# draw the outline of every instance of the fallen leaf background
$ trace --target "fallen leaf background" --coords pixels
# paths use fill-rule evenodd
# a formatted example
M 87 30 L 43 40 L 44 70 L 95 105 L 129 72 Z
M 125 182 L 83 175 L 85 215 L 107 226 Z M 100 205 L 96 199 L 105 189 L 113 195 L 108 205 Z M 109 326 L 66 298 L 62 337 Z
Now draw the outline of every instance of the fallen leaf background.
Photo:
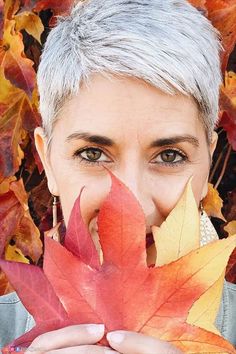
M 34 145 L 33 132 L 34 128 L 40 124 L 41 120 L 38 110 L 38 96 L 35 84 L 35 77 L 41 52 L 51 26 L 55 24 L 56 17 L 67 13 L 72 5 L 72 0 L 60 2 L 53 0 L 0 0 L 0 147 L 0 229 L 5 231 L 1 233 L 0 242 L 0 253 L 7 258 L 9 245 L 15 245 L 32 264 L 41 264 L 42 245 L 44 232 L 52 227 L 51 195 L 48 190 L 44 171 Z M 207 197 L 207 204 L 210 210 L 215 210 L 212 219 L 220 237 L 227 237 L 228 233 L 224 229 L 229 222 L 236 220 L 236 120 L 235 94 L 236 86 L 235 74 L 236 70 L 236 52 L 235 45 L 236 41 L 235 0 L 191 0 L 190 2 L 203 14 L 209 18 L 222 34 L 222 41 L 225 51 L 222 57 L 222 71 L 224 79 L 220 101 L 219 142 L 212 165 L 210 182 L 219 193 L 219 197 L 223 202 L 223 208 L 219 202 L 215 207 L 215 193 Z M 11 288 L 4 275 L 0 273 L 0 295 L 9 292 Z M 29 208 L 25 215 L 21 201 L 23 194 L 26 203 Z M 11 186 L 19 185 L 20 193 L 14 193 Z M 60 226 L 60 232 L 64 235 L 65 227 L 62 222 Z M 236 277 L 231 271 L 230 281 L 236 282 Z M 60 209 L 57 220 L 62 221 Z
M 218 334 L 214 324 L 219 304 L 219 295 L 222 291 L 224 279 L 223 275 L 228 259 L 236 244 L 236 235 L 223 240 L 218 240 L 200 248 L 199 213 L 189 182 L 182 196 L 174 209 L 160 228 L 155 230 L 154 238 L 157 251 L 156 267 L 147 266 L 145 217 L 140 205 L 129 190 L 115 176 L 111 175 L 112 181 L 111 191 L 101 206 L 98 216 L 98 231 L 103 257 L 102 263 L 92 239 L 82 219 L 80 209 L 80 195 L 76 201 L 69 220 L 64 246 L 46 236 L 43 270 L 36 266 L 0 260 L 0 265 L 6 273 L 28 311 L 34 316 L 36 326 L 4 349 L 3 353 L 8 352 L 12 346 L 29 346 L 35 337 L 46 331 L 57 329 L 70 324 L 81 323 L 105 323 L 106 331 L 121 329 L 132 330 L 157 337 L 172 343 L 186 353 L 235 353 L 234 348 Z M 170 246 L 168 237 L 163 237 L 176 225 L 176 215 L 181 226 L 176 232 L 175 240 Z M 170 248 L 170 254 L 166 253 L 159 266 L 158 254 L 160 244 Z M 187 248 L 181 246 L 189 234 L 194 235 L 190 240 Z M 208 319 L 205 315 L 210 300 L 214 304 L 208 311 Z M 81 247 L 85 242 L 88 247 Z M 107 344 L 104 337 L 102 343 Z M 156 241 L 161 237 L 161 243 Z M 188 212 L 192 209 L 193 215 Z

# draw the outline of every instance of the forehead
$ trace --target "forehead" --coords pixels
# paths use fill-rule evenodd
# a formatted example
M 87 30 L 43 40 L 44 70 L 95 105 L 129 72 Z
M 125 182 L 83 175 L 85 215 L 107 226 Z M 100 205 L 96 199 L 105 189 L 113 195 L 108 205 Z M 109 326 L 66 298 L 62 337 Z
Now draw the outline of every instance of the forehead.
M 108 78 L 96 73 L 90 80 L 89 85 L 82 84 L 78 95 L 67 101 L 61 111 L 55 129 L 64 136 L 72 133 L 77 130 L 93 131 L 93 133 L 101 134 L 113 137 L 128 135 L 135 133 L 140 134 L 144 137 L 155 134 L 169 134 L 170 131 L 183 134 L 195 133 L 202 128 L 198 110 L 195 101 L 190 97 L 180 94 L 170 95 L 163 92 L 140 79 L 124 77 L 112 77 Z

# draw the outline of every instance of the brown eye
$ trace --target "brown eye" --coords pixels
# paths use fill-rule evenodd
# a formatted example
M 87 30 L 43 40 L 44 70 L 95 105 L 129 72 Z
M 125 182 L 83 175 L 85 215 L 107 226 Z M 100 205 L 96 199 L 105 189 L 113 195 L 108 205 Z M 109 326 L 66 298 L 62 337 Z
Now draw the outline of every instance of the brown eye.
M 187 161 L 187 156 L 183 153 L 174 149 L 168 149 L 159 153 L 152 161 L 152 163 L 159 164 L 168 164 L 171 166 L 176 166 L 180 163 L 183 163 Z
M 96 149 L 88 149 L 84 151 L 84 152 L 80 155 L 88 160 L 92 161 L 96 161 L 101 157 L 102 153 L 100 150 Z M 84 156 L 82 156 L 83 154 Z
M 176 162 L 177 155 L 179 157 L 180 157 L 180 153 L 179 155 L 176 151 L 172 150 L 165 150 L 167 151 L 163 151 L 160 155 L 163 162 L 170 163 Z
M 105 153 L 101 150 L 97 148 L 86 148 L 82 150 L 77 150 L 72 156 L 76 158 L 79 157 L 83 163 L 83 161 L 85 162 L 93 164 L 106 163 L 111 162 L 110 160 Z

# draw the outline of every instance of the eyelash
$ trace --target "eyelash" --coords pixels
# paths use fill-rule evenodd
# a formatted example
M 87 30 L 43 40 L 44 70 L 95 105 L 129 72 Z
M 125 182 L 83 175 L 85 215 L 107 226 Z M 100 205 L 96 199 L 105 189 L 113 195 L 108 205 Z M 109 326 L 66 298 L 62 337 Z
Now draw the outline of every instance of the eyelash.
M 100 165 L 105 163 L 109 163 L 111 162 L 105 161 L 91 161 L 82 157 L 81 154 L 86 151 L 91 150 L 99 151 L 100 152 L 104 154 L 107 154 L 104 151 L 98 148 L 94 147 L 87 147 L 80 150 L 77 150 L 74 152 L 72 157 L 76 159 L 78 158 L 81 160 L 79 161 L 88 165 Z
M 180 150 L 176 148 L 167 148 L 158 153 L 155 157 L 156 158 L 160 155 L 165 152 L 174 152 L 183 159 L 180 160 L 175 162 L 169 162 L 169 163 L 164 161 L 156 163 L 154 161 L 153 164 L 156 164 L 168 167 L 177 167 L 189 161 L 189 159 L 187 155 Z
M 159 162 L 157 163 L 153 162 L 153 164 L 156 164 L 164 166 L 172 167 L 176 167 L 180 165 L 189 161 L 187 155 L 180 150 L 175 148 L 167 148 L 156 155 L 153 159 L 158 157 L 160 155 L 165 152 L 174 152 L 181 156 L 182 160 L 174 162 Z M 106 154 L 102 149 L 94 147 L 87 147 L 80 150 L 77 150 L 74 152 L 72 157 L 75 159 L 79 158 L 80 162 L 84 163 L 88 165 L 101 165 L 105 163 L 112 163 L 109 161 L 91 161 L 82 157 L 81 154 L 86 151 L 91 150 L 98 151 L 101 153 L 106 155 Z

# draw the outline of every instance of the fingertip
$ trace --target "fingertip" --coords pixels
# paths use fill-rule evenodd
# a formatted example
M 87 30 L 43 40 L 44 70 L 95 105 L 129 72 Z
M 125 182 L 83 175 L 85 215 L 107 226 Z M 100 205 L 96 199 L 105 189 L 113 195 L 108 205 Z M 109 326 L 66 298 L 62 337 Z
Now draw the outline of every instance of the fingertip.
M 105 328 L 104 324 L 88 324 L 87 326 L 86 324 L 86 329 L 89 334 L 95 336 L 102 337 L 104 334 Z
M 115 331 L 113 332 L 106 333 L 108 334 L 106 336 L 108 341 L 111 345 L 114 344 L 120 344 L 124 341 L 125 335 L 126 334 L 121 331 Z
M 163 341 L 151 336 L 149 336 L 139 333 L 127 331 L 121 331 L 115 331 L 107 333 L 106 337 L 111 347 L 120 352 L 128 354 L 133 354 L 134 352 L 137 354 L 159 353 L 166 354 L 178 354 L 182 353 L 180 350 L 168 342 Z

